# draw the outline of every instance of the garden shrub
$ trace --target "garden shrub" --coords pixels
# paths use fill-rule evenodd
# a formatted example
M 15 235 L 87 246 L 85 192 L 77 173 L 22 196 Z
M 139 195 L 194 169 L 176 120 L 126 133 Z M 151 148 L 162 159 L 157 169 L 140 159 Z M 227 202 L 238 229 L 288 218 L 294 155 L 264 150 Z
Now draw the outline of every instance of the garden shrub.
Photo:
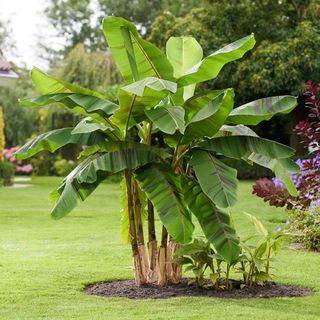
M 15 165 L 10 162 L 6 160 L 2 162 L 0 166 L 0 175 L 3 180 L 3 185 L 6 186 L 12 186 L 14 181 Z
M 48 152 L 44 151 L 44 152 L 33 157 L 30 161 L 34 169 L 33 174 L 37 176 L 50 176 L 54 175 L 53 165 L 57 155 L 51 154 Z
M 274 177 L 272 180 L 265 178 L 257 180 L 253 188 L 253 193 L 262 198 L 272 206 L 281 207 L 288 209 L 290 219 L 289 230 L 295 232 L 302 234 L 296 240 L 303 243 L 307 249 L 320 251 L 320 149 L 320 83 L 316 84 L 308 80 L 306 90 L 303 96 L 305 100 L 305 105 L 309 112 L 308 119 L 299 121 L 294 130 L 298 135 L 309 153 L 309 158 L 305 159 L 299 159 L 295 162 L 300 166 L 300 173 L 290 175 L 296 187 L 299 192 L 297 196 L 293 196 L 288 193 L 283 183 Z
M 14 173 L 24 175 L 29 175 L 31 174 L 33 170 L 33 166 L 31 164 L 21 160 L 17 160 L 14 154 L 18 149 L 18 147 L 13 147 L 9 149 L 4 149 L 3 152 L 4 159 L 12 164 L 14 168 Z
M 320 223 L 316 223 L 318 224 L 312 225 L 307 227 L 303 230 L 304 232 L 303 242 L 307 249 L 310 250 L 320 251 Z

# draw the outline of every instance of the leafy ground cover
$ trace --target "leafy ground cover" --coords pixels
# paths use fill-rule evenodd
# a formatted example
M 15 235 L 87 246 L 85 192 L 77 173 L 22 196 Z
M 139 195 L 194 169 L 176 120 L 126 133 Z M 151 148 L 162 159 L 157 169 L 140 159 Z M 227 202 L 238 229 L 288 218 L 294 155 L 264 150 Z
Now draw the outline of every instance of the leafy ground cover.
M 307 286 L 313 288 L 317 291 L 315 295 L 302 298 L 248 299 L 237 300 L 189 297 L 160 300 L 132 300 L 117 298 L 106 298 L 84 295 L 83 288 L 86 284 L 114 279 L 132 279 L 130 247 L 121 243 L 119 237 L 119 185 L 104 183 L 89 199 L 63 220 L 56 221 L 49 218 L 49 211 L 52 205 L 46 195 L 60 182 L 59 178 L 45 178 L 35 177 L 33 181 L 34 187 L 17 189 L 0 188 L 0 320 L 15 319 L 131 319 L 230 319 L 319 319 L 320 309 L 319 254 L 286 249 L 279 255 L 274 263 L 278 277 L 276 281 L 286 284 Z M 286 213 L 281 209 L 271 208 L 260 199 L 250 194 L 252 182 L 240 183 L 239 202 L 232 210 L 233 216 L 241 234 L 248 228 L 248 221 L 243 219 L 242 210 L 255 215 L 264 222 L 269 229 L 273 230 L 286 219 Z

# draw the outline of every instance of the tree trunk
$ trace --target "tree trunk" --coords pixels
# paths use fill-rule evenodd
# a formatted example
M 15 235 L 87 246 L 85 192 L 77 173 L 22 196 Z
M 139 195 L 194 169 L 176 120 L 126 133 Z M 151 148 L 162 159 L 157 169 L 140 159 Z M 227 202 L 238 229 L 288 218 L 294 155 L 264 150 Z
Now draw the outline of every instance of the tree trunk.
M 168 263 L 170 261 L 174 259 L 175 258 L 174 254 L 176 250 L 180 248 L 180 245 L 175 242 L 172 237 L 169 237 L 168 243 L 167 245 L 167 281 L 170 283 L 179 283 L 182 277 L 182 266 L 174 263 Z
M 140 260 L 141 272 L 143 276 L 144 282 L 145 283 L 147 282 L 147 278 L 149 269 L 149 261 L 146 248 L 145 249 L 144 237 L 143 228 L 143 224 L 141 212 L 140 190 L 138 185 L 136 181 L 134 181 L 133 184 L 134 206 L 135 210 L 135 214 L 137 225 L 137 240 L 139 256 Z
M 148 283 L 157 283 L 158 279 L 158 265 L 157 261 L 158 257 L 158 251 L 156 237 L 155 225 L 154 216 L 154 209 L 152 204 L 150 200 L 148 200 L 148 242 L 149 260 L 148 281 Z
M 178 283 L 181 278 L 182 271 L 181 266 L 169 262 L 174 258 L 174 252 L 180 247 L 173 239 L 169 237 L 167 230 L 163 225 L 162 230 L 162 238 L 160 248 L 157 245 L 154 216 L 154 209 L 152 204 L 148 199 L 148 251 L 145 247 L 142 216 L 142 208 L 140 199 L 141 191 L 136 181 L 134 181 L 130 172 L 126 169 L 125 174 L 127 196 L 129 223 L 129 228 L 133 258 L 135 283 L 139 286 L 148 283 L 156 284 L 160 286 L 164 286 L 168 283 Z
M 167 246 L 168 234 L 166 229 L 163 225 L 162 230 L 162 236 L 161 245 L 159 249 L 158 258 L 158 286 L 162 286 L 166 285 L 167 281 L 166 262 L 167 264 Z
M 135 216 L 133 198 L 132 182 L 132 178 L 131 173 L 127 170 L 125 170 L 125 175 L 127 195 L 128 207 L 129 225 L 129 229 L 131 241 L 131 245 L 133 257 L 134 271 L 135 279 L 135 283 L 139 286 L 146 282 L 141 265 L 141 261 L 138 246 L 136 229 Z

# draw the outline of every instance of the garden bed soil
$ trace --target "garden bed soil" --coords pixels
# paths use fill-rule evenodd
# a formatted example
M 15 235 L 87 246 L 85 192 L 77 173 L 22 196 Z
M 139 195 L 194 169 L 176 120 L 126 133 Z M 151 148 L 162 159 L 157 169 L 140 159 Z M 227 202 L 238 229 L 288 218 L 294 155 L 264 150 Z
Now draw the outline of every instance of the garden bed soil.
M 133 280 L 121 280 L 91 284 L 85 288 L 85 292 L 90 295 L 94 295 L 106 297 L 119 297 L 133 299 L 159 299 L 186 296 L 188 297 L 193 296 L 220 298 L 231 298 L 235 299 L 246 298 L 264 298 L 287 297 L 300 297 L 310 295 L 314 293 L 312 289 L 296 286 L 281 285 L 269 282 L 263 287 L 260 286 L 239 288 L 241 282 L 235 282 L 234 287 L 239 287 L 230 290 L 214 289 L 215 288 L 205 289 L 198 289 L 187 284 L 188 279 L 182 279 L 181 283 L 168 285 L 162 288 L 154 285 L 144 285 L 140 287 L 136 286 Z

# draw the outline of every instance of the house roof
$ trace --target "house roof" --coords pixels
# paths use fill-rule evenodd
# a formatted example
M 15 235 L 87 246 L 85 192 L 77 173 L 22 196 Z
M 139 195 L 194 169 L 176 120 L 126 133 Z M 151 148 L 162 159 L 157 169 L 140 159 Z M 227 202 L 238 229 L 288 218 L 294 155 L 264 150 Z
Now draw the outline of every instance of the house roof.
M 11 66 L 8 61 L 5 60 L 2 50 L 0 48 L 0 87 L 4 87 L 2 86 L 9 87 L 15 85 L 16 82 L 19 77 L 18 76 L 12 69 L 11 71 Z
M 9 72 L 11 70 L 11 66 L 5 59 L 3 55 L 3 53 L 1 49 L 0 50 L 0 71 Z

